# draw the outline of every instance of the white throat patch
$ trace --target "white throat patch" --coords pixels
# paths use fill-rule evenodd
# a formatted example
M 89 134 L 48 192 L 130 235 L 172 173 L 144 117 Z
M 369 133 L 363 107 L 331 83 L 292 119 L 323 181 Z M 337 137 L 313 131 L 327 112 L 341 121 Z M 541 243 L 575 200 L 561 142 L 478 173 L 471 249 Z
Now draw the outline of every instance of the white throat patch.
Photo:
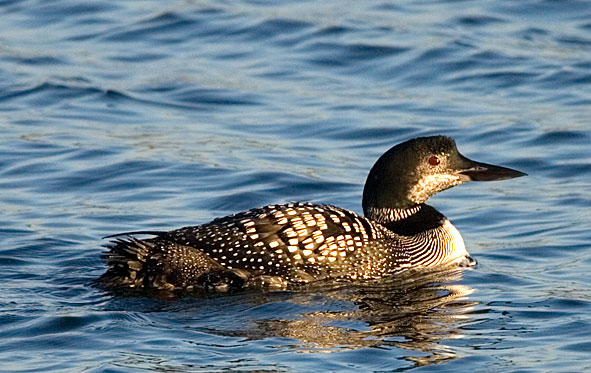
M 459 175 L 447 174 L 433 174 L 422 177 L 409 191 L 409 199 L 418 204 L 423 203 L 431 196 L 438 192 L 463 183 L 463 181 Z

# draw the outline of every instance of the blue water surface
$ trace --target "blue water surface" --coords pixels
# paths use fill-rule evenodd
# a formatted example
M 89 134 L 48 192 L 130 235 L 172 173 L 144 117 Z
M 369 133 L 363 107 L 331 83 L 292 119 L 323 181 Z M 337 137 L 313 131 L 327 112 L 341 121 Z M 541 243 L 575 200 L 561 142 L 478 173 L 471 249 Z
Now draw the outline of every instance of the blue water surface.
M 129 372 L 137 371 L 196 372 L 470 371 L 591 371 L 591 228 L 591 4 L 587 1 L 319 1 L 70 1 L 8 0 L 0 2 L 0 371 Z M 476 268 L 407 275 L 368 284 L 347 284 L 289 292 L 259 292 L 174 298 L 158 296 L 114 296 L 90 285 L 104 271 L 102 237 L 123 231 L 173 229 L 270 203 L 301 201 L 329 203 L 360 212 L 361 191 L 370 166 L 387 148 L 412 137 L 436 134 L 454 136 L 462 153 L 471 158 L 523 170 L 529 177 L 494 183 L 470 183 L 439 194 L 429 202 L 453 220 L 479 264 Z

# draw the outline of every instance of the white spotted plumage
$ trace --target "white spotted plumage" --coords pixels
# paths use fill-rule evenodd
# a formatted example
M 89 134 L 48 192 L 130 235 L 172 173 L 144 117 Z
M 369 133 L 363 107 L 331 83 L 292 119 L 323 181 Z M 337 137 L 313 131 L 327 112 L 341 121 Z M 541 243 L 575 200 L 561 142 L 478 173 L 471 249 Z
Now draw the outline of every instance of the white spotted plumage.
M 193 251 L 225 269 L 246 271 L 252 276 L 277 276 L 293 283 L 329 277 L 336 278 L 364 279 L 377 278 L 411 267 L 428 267 L 440 265 L 467 254 L 459 232 L 445 219 L 439 227 L 411 236 L 404 236 L 393 233 L 383 225 L 352 212 L 334 206 L 305 203 L 292 203 L 288 205 L 275 205 L 251 210 L 232 216 L 216 219 L 209 224 L 187 227 L 161 234 L 151 241 L 134 240 L 132 251 L 138 252 L 139 243 L 147 242 L 144 246 L 158 248 L 161 241 L 167 249 L 166 256 L 174 259 L 174 263 L 181 268 L 180 273 L 189 279 L 198 275 L 202 258 L 195 266 L 187 257 Z M 135 276 L 141 272 L 142 262 L 128 261 L 129 272 Z M 169 287 L 165 276 L 157 276 L 150 279 L 162 287 Z M 394 211 L 380 211 L 381 216 L 407 216 L 403 213 Z M 182 249 L 183 254 L 179 256 L 177 246 Z M 127 241 L 120 240 L 118 245 L 125 245 Z M 149 255 L 141 251 L 141 257 Z M 208 268 L 216 266 L 208 262 Z

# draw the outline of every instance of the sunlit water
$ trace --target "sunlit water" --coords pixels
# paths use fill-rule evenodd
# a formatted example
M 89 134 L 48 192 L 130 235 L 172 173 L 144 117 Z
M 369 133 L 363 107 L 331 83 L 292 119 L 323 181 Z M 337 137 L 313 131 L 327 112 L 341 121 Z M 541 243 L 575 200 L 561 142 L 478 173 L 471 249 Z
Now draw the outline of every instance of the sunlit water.
M 5 371 L 399 371 L 407 369 L 453 371 L 581 371 L 591 368 L 591 249 L 591 5 L 586 1 L 410 1 L 399 4 L 379 1 L 267 2 L 263 1 L 93 2 L 55 1 L 0 1 L 0 53 L 0 370 Z M 384 281 L 269 293 L 252 292 L 220 296 L 171 298 L 111 295 L 89 285 L 105 268 L 101 260 L 103 236 L 129 230 L 172 229 L 265 204 L 290 201 L 331 203 L 360 212 L 361 190 L 370 166 L 388 147 L 413 137 L 434 134 L 454 136 L 462 153 L 476 160 L 508 166 L 528 173 L 529 177 L 493 183 L 473 183 L 448 190 L 429 201 L 455 223 L 479 265 L 473 269 L 406 275 Z

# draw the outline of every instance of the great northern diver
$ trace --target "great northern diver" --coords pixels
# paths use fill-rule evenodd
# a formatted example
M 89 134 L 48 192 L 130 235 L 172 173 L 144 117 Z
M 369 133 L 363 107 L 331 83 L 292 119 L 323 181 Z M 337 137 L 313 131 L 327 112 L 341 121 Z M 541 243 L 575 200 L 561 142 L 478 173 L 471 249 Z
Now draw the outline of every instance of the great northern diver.
M 206 224 L 164 232 L 132 232 L 117 234 L 109 237 L 128 236 L 112 240 L 105 257 L 109 269 L 97 281 L 106 288 L 144 288 L 171 290 L 210 289 L 220 291 L 254 287 L 281 288 L 326 279 L 378 279 L 409 268 L 423 268 L 451 264 L 469 266 L 475 263 L 469 256 L 460 233 L 444 215 L 425 203 L 429 197 L 441 191 L 468 181 L 486 181 L 507 179 L 527 175 L 516 170 L 473 161 L 460 154 L 453 139 L 442 136 L 416 138 L 394 146 L 379 158 L 370 171 L 364 188 L 362 205 L 365 217 L 335 206 L 306 203 L 293 203 L 267 206 L 216 219 Z M 148 239 L 134 238 L 140 233 L 156 236 Z

